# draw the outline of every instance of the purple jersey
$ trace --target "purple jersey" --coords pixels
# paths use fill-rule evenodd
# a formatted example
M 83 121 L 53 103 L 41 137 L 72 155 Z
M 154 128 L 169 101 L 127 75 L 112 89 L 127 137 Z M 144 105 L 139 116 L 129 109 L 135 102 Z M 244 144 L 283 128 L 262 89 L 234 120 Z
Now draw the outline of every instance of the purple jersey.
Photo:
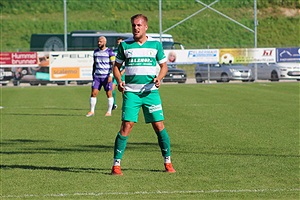
M 95 49 L 93 54 L 94 60 L 94 64 L 96 65 L 96 69 L 93 75 L 99 78 L 107 78 L 112 72 L 112 62 L 116 61 L 115 60 L 115 55 L 113 51 L 111 49 L 107 48 L 104 50 L 102 50 L 98 48 L 99 49 Z

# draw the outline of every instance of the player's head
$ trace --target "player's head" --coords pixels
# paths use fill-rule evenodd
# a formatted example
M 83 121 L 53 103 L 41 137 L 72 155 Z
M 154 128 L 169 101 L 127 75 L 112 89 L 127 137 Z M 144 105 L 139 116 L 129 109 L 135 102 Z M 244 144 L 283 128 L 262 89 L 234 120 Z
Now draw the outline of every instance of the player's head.
M 171 51 L 168 55 L 168 62 L 175 62 L 176 60 L 176 53 L 173 51 Z
M 123 38 L 122 37 L 118 37 L 117 40 L 117 45 L 119 45 L 123 40 Z
M 107 42 L 106 37 L 102 36 L 101 35 L 98 39 L 98 47 L 101 49 L 105 49 L 106 47 L 106 40 Z
M 148 28 L 148 19 L 145 15 L 141 14 L 138 14 L 131 17 L 131 19 L 132 31 L 134 39 L 137 40 L 141 39 L 145 37 L 146 37 L 146 32 Z

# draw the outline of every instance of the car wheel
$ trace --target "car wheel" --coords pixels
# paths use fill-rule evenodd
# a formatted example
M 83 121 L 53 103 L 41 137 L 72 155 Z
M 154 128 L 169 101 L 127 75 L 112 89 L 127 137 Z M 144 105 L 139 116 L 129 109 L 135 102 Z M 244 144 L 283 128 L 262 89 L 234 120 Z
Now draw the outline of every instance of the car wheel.
M 225 73 L 224 72 L 221 76 L 221 82 L 229 82 L 229 79 L 227 74 Z
M 274 81 L 279 81 L 279 77 L 276 71 L 272 71 L 271 74 L 271 79 L 269 80 Z
M 198 83 L 202 83 L 203 81 L 201 75 L 202 74 L 196 74 L 196 82 Z
M 32 86 L 38 86 L 40 84 L 36 82 L 30 82 L 29 84 Z

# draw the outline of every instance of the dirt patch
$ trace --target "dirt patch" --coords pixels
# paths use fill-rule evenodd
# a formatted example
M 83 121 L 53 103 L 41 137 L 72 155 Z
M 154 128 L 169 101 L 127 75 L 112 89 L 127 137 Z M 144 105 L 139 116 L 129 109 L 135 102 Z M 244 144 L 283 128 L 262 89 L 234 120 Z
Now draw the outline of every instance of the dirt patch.
M 280 17 L 278 16 L 285 17 L 300 17 L 300 9 L 292 8 L 274 7 L 268 7 L 270 8 L 259 9 L 258 12 L 259 17 L 263 17 L 261 18 L 273 16 L 274 17 Z
M 288 17 L 295 17 L 300 16 L 300 9 L 283 8 L 280 8 L 281 13 L 285 16 Z

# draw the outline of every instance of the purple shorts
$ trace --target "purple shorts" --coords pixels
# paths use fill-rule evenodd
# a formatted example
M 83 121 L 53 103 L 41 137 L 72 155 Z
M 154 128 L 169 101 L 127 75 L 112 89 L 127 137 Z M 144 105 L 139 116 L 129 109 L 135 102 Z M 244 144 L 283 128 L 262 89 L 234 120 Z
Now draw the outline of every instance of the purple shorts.
M 112 82 L 109 82 L 108 84 L 108 77 L 106 78 L 101 78 L 94 76 L 94 78 L 92 84 L 92 88 L 94 89 L 101 90 L 102 85 L 104 89 L 106 91 L 112 90 Z

